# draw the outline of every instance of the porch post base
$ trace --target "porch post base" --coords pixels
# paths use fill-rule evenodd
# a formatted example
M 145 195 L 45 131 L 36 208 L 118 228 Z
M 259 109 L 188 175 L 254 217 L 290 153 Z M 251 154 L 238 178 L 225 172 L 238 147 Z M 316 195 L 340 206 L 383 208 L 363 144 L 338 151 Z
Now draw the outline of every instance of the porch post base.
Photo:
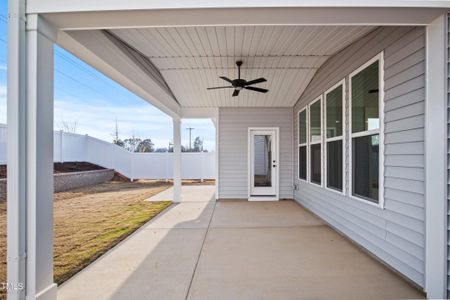
M 57 298 L 57 285 L 58 284 L 54 283 L 50 285 L 45 289 L 38 293 L 35 297 L 31 296 L 27 296 L 26 298 L 30 300 L 34 299 L 39 300 L 56 300 Z

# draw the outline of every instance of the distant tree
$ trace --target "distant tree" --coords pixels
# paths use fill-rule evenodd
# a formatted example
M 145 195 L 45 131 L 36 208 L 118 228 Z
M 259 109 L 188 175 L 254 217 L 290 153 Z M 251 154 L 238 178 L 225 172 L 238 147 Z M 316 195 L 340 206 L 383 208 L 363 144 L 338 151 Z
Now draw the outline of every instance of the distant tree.
M 141 139 L 134 136 L 134 135 L 130 138 L 128 138 L 123 141 L 124 143 L 124 148 L 131 152 L 136 152 L 136 150 L 138 146 L 141 142 L 142 141 Z
M 194 141 L 194 145 L 193 152 L 202 152 L 203 150 L 203 141 L 200 137 L 196 137 Z
M 78 123 L 77 121 L 70 122 L 63 120 L 60 123 L 60 130 L 67 133 L 77 133 L 77 129 Z
M 145 139 L 141 141 L 140 141 L 136 148 L 135 152 L 153 152 L 155 151 L 154 147 L 154 143 L 150 140 L 152 139 Z
M 119 139 L 117 140 L 113 140 L 113 144 L 114 144 L 121 147 L 125 147 L 125 145 L 124 141 L 123 141 Z
M 191 152 L 188 147 L 186 147 L 182 145 L 181 146 L 181 152 Z M 168 152 L 174 152 L 173 148 L 173 144 L 171 141 L 169 144 Z
M 164 148 L 157 148 L 154 152 L 162 153 L 165 152 L 169 152 L 168 148 L 162 147 Z

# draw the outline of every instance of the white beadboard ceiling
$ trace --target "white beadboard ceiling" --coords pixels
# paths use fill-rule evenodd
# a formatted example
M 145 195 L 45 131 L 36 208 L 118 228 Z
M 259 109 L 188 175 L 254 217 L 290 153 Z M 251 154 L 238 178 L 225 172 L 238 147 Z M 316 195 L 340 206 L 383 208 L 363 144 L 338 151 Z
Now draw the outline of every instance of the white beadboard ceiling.
M 182 107 L 257 106 L 290 107 L 294 105 L 318 69 L 329 57 L 375 28 L 368 26 L 223 26 L 217 27 L 209 26 L 207 27 L 170 27 L 111 30 L 114 34 L 149 58 L 162 74 Z M 269 81 L 254 86 L 270 89 L 268 93 L 264 94 L 246 90 L 241 91 L 238 97 L 231 97 L 232 89 L 214 90 L 206 90 L 207 87 L 229 85 L 218 76 L 225 76 L 232 79 L 237 78 L 236 60 L 243 60 L 241 77 L 248 80 L 264 77 Z

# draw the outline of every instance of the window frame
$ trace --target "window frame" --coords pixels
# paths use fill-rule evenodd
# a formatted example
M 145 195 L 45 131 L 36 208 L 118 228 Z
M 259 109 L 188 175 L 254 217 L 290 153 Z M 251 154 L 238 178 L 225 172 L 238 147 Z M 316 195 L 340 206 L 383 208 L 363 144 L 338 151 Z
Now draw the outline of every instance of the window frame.
M 367 204 L 384 209 L 384 51 L 382 51 L 352 72 L 348 76 L 348 104 L 349 108 L 348 113 L 348 136 L 349 134 L 348 143 L 348 160 L 349 173 L 348 186 L 349 190 L 348 195 L 350 198 L 361 202 Z M 378 65 L 379 75 L 378 73 L 379 85 L 378 101 L 379 107 L 379 128 L 355 133 L 352 133 L 352 78 L 377 61 L 378 61 Z M 353 194 L 353 138 L 373 135 L 378 133 L 379 139 L 379 166 L 378 181 L 379 179 L 378 203 L 373 202 L 365 198 Z
M 324 109 L 324 138 L 324 171 L 323 169 L 324 177 L 324 187 L 328 190 L 337 193 L 341 195 L 346 195 L 347 180 L 346 179 L 346 140 L 347 133 L 346 118 L 346 83 L 344 78 L 338 82 L 330 88 L 324 92 Z M 342 86 L 342 135 L 338 137 L 334 137 L 330 138 L 327 137 L 327 95 L 334 90 L 340 86 Z M 342 191 L 332 188 L 328 187 L 328 174 L 327 170 L 328 166 L 327 150 L 328 142 L 340 141 L 338 140 L 342 140 Z
M 297 148 L 297 157 L 298 161 L 297 166 L 297 179 L 302 181 L 304 182 L 308 182 L 309 178 L 309 163 L 308 165 L 309 157 L 309 129 L 308 131 L 309 112 L 308 105 L 307 105 L 297 112 L 297 121 L 298 119 L 297 126 L 298 130 L 297 141 L 298 139 Z M 299 159 L 300 147 L 306 147 L 306 179 L 300 178 L 300 163 Z M 305 123 L 306 121 L 306 142 L 304 143 L 300 143 L 300 115 L 304 110 L 306 114 Z
M 307 105 L 308 108 L 307 127 L 308 136 L 307 137 L 308 146 L 307 157 L 308 159 L 307 164 L 309 172 L 307 178 L 308 178 L 308 182 L 317 186 L 324 187 L 324 174 L 323 169 L 324 165 L 324 161 L 323 157 L 324 151 L 323 147 L 324 133 L 323 119 L 324 115 L 323 110 L 323 94 L 320 95 Z M 311 108 L 312 105 L 319 101 L 320 103 L 320 125 L 321 127 L 320 132 L 321 134 L 319 142 L 311 142 L 310 140 L 311 124 L 310 120 Z M 321 164 L 320 168 L 321 172 L 321 180 L 320 184 L 315 182 L 312 182 L 311 177 L 311 146 L 320 144 L 321 148 L 320 159 L 321 157 Z

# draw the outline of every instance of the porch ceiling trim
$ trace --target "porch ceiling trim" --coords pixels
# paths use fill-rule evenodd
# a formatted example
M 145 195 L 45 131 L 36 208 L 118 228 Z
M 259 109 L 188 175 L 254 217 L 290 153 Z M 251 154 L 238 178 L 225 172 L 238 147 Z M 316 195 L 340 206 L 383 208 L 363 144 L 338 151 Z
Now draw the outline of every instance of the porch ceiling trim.
M 444 12 L 445 8 L 441 7 L 437 8 L 425 7 L 418 8 L 410 7 L 291 7 L 279 7 L 275 8 L 259 7 L 223 8 L 157 9 L 115 10 L 112 5 L 111 8 L 94 6 L 90 11 L 79 11 L 77 7 L 66 11 L 30 9 L 29 11 L 42 13 L 52 23 L 59 29 L 66 30 L 107 29 L 188 26 L 212 26 L 245 25 L 352 25 L 393 26 L 426 25 Z
M 214 1 L 206 0 L 195 0 L 191 1 L 177 0 L 154 1 L 138 0 L 131 0 L 125 1 L 115 0 L 98 0 L 94 1 L 88 0 L 80 0 L 76 1 L 68 0 L 61 0 L 57 1 L 51 0 L 27 0 L 27 13 L 48 13 L 61 12 L 84 11 L 117 10 L 135 10 L 193 8 L 228 8 L 232 7 L 241 8 L 272 7 L 334 7 L 416 7 L 420 8 L 435 7 L 450 7 L 449 1 L 442 1 L 392 0 L 367 0 L 363 1 L 357 0 L 305 0 L 301 1 L 295 0 L 221 0 Z

